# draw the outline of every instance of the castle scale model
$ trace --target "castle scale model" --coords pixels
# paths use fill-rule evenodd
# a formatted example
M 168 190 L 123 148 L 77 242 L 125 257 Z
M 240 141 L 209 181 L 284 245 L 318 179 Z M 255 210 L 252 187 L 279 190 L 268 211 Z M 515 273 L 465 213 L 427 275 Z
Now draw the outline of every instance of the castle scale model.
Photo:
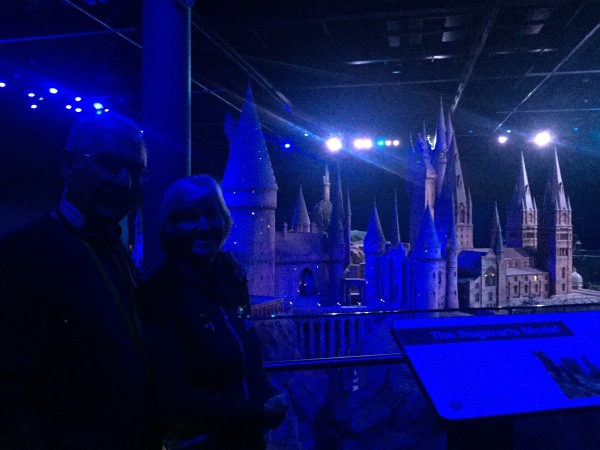
M 446 121 L 441 103 L 434 145 L 424 135 L 419 135 L 415 146 L 411 143 L 407 166 L 408 193 L 410 197 L 409 242 L 402 243 L 400 235 L 397 202 L 394 198 L 392 227 L 388 241 L 384 234 L 375 203 L 362 246 L 363 261 L 357 260 L 351 238 L 351 211 L 349 195 L 343 196 L 339 173 L 332 185 L 327 168 L 323 180 L 323 196 L 310 215 L 300 187 L 292 219 L 276 231 L 275 217 L 278 187 L 251 92 L 249 87 L 238 123 L 231 117 L 226 118 L 226 132 L 230 145 L 230 154 L 222 182 L 225 199 L 231 211 L 234 224 L 225 248 L 246 268 L 251 295 L 284 298 L 286 304 L 297 305 L 310 298 L 318 306 L 344 306 L 360 304 L 370 307 L 415 310 L 461 308 L 505 307 L 520 299 L 534 299 L 542 303 L 551 296 L 571 294 L 572 288 L 572 240 L 571 205 L 564 188 L 556 149 L 542 207 L 539 211 L 530 189 L 523 154 L 504 233 L 496 206 L 491 232 L 490 248 L 473 248 L 473 204 L 464 180 L 454 131 L 449 116 Z

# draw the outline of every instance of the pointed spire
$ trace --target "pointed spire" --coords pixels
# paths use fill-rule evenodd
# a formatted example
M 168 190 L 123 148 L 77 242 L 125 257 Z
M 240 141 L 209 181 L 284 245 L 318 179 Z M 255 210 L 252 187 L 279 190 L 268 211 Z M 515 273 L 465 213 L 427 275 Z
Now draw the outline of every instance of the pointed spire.
M 352 215 L 351 210 L 351 206 L 349 189 L 347 186 L 346 193 L 346 206 L 345 211 L 346 217 L 351 217 Z
M 534 210 L 534 201 L 531 192 L 526 169 L 523 152 L 521 152 L 521 161 L 518 178 L 515 186 L 512 209 L 514 210 L 520 206 L 521 211 L 512 211 L 515 213 L 521 214 L 523 210 Z
M 401 239 L 400 235 L 399 222 L 397 200 L 397 193 L 395 189 L 394 194 L 394 204 L 392 224 L 392 230 L 390 240 L 390 244 L 391 248 L 395 249 L 401 246 Z
M 494 251 L 497 256 L 504 252 L 504 248 L 502 232 L 499 215 L 498 211 L 497 202 L 495 204 L 495 214 L 494 219 L 495 225 L 495 229 L 493 245 Z
M 454 196 L 455 195 L 451 194 L 451 200 L 450 205 L 451 211 L 450 218 L 448 235 L 447 242 L 447 246 L 450 251 L 456 252 L 458 248 L 458 244 L 456 232 L 455 210 L 454 205 Z
M 298 195 L 295 207 L 292 218 L 291 225 L 293 230 L 298 232 L 307 231 L 310 227 L 310 221 L 305 201 L 303 194 L 302 186 L 300 186 Z
M 253 188 L 277 190 L 277 185 L 253 97 L 250 85 L 248 85 L 244 105 L 236 128 L 231 127 L 233 121 L 226 119 L 226 134 L 235 136 L 230 142 L 230 154 L 223 178 L 222 185 L 224 189 L 243 188 L 251 189 Z
M 554 205 L 553 206 L 555 210 L 561 210 L 568 209 L 568 206 L 559 164 L 556 145 L 554 148 L 554 166 L 551 171 L 546 191 L 544 206 L 549 209 L 550 205 L 549 202 L 553 201 Z
M 372 213 L 366 234 L 364 238 L 364 251 L 368 253 L 383 254 L 385 250 L 386 243 L 378 213 L 375 200 L 374 199 Z
M 451 119 L 451 115 L 449 111 L 448 113 L 447 120 L 446 125 L 447 123 L 446 130 L 446 136 L 447 148 L 450 149 L 452 145 L 452 142 L 454 138 L 454 130 Z
M 330 186 L 331 186 L 329 170 L 327 164 L 325 167 L 325 174 L 323 177 L 323 199 L 326 203 L 330 201 Z
M 440 245 L 435 228 L 430 208 L 427 205 L 423 218 L 420 230 L 414 246 L 412 257 L 420 259 L 437 259 L 441 258 L 441 252 Z
M 330 252 L 335 252 L 337 256 L 343 259 L 346 247 L 344 237 L 344 212 L 343 197 L 341 185 L 341 179 L 339 166 L 338 164 L 337 178 L 332 199 L 332 208 L 331 217 L 328 230 L 328 237 L 330 248 Z
M 447 151 L 447 132 L 444 117 L 442 98 L 440 96 L 440 107 L 436 132 L 435 143 L 435 150 L 437 154 L 445 154 Z

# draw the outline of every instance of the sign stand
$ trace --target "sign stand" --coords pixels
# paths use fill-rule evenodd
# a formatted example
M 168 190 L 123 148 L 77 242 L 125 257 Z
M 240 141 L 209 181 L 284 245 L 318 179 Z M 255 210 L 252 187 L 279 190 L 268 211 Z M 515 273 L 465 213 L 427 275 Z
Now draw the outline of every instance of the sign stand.
M 394 323 L 392 331 L 399 346 L 406 356 L 413 373 L 438 414 L 448 426 L 448 449 L 511 449 L 514 443 L 514 419 L 520 415 L 548 412 L 562 412 L 600 405 L 600 312 L 571 312 L 546 314 L 479 316 L 398 320 Z

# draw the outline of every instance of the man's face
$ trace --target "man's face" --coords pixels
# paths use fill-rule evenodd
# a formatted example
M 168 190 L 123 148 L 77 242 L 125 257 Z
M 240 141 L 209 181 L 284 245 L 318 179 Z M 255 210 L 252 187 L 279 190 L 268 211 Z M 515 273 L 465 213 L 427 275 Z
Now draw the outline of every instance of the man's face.
M 112 136 L 108 135 L 97 145 L 86 152 L 74 151 L 65 164 L 67 169 L 65 197 L 83 214 L 90 223 L 101 226 L 113 225 L 119 222 L 130 210 L 134 205 L 141 186 L 142 177 L 146 167 L 146 152 L 143 146 Z

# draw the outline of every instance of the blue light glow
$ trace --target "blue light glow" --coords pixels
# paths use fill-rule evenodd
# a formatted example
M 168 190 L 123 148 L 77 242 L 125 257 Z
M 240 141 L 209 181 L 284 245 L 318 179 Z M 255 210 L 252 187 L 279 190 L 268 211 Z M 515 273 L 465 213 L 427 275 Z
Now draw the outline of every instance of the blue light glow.
M 82 112 L 82 108 L 77 108 L 74 110 L 78 113 Z
M 49 88 L 49 92 L 52 94 L 56 94 L 58 93 L 58 89 L 53 87 L 51 88 Z
M 33 93 L 29 93 L 28 96 L 29 97 L 31 98 L 35 96 L 35 94 Z
M 4 82 L 0 82 L 0 88 L 2 88 L 6 87 L 6 83 Z
M 64 107 L 69 110 L 72 109 L 72 105 L 68 104 Z
M 95 102 L 93 105 L 95 109 L 99 110 L 103 109 L 104 106 L 101 104 L 103 103 Z
M 83 99 L 80 97 L 75 97 L 75 101 L 78 102 L 79 102 Z
M 383 140 L 378 140 L 377 143 L 378 146 L 383 146 L 385 145 L 385 141 Z
M 31 109 L 37 109 L 38 106 L 35 104 L 33 104 L 29 107 L 31 107 Z
M 284 146 L 284 148 L 289 149 L 291 148 L 291 144 L 289 143 L 285 143 Z

